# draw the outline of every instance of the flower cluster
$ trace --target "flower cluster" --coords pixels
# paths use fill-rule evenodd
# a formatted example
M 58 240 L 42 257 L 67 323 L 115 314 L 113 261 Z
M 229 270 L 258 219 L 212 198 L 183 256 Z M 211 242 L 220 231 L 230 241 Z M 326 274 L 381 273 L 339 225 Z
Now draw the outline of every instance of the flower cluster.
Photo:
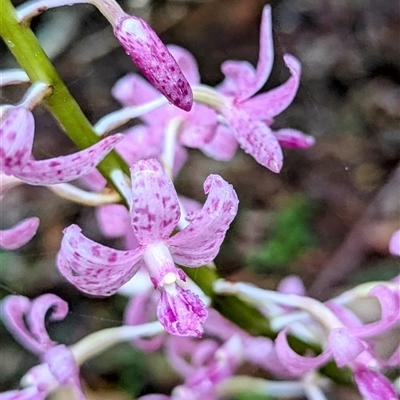
M 307 296 L 302 282 L 295 276 L 285 278 L 276 291 L 265 290 L 245 283 L 233 283 L 215 278 L 214 261 L 238 210 L 239 200 L 233 187 L 221 176 L 212 173 L 205 179 L 203 189 L 207 197 L 203 205 L 176 192 L 174 180 L 189 157 L 187 148 L 193 148 L 216 160 L 229 162 L 240 147 L 260 164 L 278 174 L 283 166 L 283 147 L 306 149 L 314 144 L 314 138 L 292 128 L 273 130 L 274 118 L 291 104 L 299 87 L 301 68 L 298 59 L 286 53 L 283 58 L 291 77 L 277 88 L 261 92 L 272 70 L 274 55 L 272 36 L 271 6 L 264 6 L 261 20 L 258 63 L 255 67 L 246 61 L 228 60 L 221 65 L 224 80 L 214 88 L 202 84 L 196 61 L 191 53 L 178 46 L 164 44 L 145 21 L 125 13 L 114 0 L 90 0 L 110 22 L 115 37 L 146 78 L 132 72 L 123 77 L 112 88 L 112 94 L 122 105 L 122 109 L 111 113 L 83 132 L 71 132 L 71 125 L 60 123 L 81 149 L 73 154 L 38 161 L 33 154 L 35 128 L 34 107 L 50 99 L 49 109 L 58 117 L 58 108 L 50 105 L 60 101 L 69 103 L 70 118 L 83 118 L 76 126 L 91 126 L 76 110 L 68 92 L 50 72 L 52 67 L 26 74 L 18 69 L 4 72 L 1 85 L 31 84 L 19 104 L 3 104 L 0 108 L 0 196 L 20 184 L 43 186 L 68 199 L 95 207 L 98 225 L 105 237 L 124 237 L 123 249 L 115 249 L 96 242 L 85 236 L 79 225 L 66 226 L 55 262 L 60 274 L 77 289 L 92 296 L 103 297 L 121 293 L 130 297 L 122 326 L 93 333 L 72 345 L 57 344 L 50 339 L 46 329 L 46 314 L 51 321 L 62 321 L 68 314 L 68 304 L 54 294 L 45 294 L 32 301 L 22 296 L 9 296 L 2 301 L 2 319 L 6 327 L 25 348 L 39 357 L 41 363 L 29 370 L 21 381 L 22 389 L 1 393 L 3 400 L 43 400 L 55 390 L 69 390 L 69 394 L 80 400 L 87 398 L 80 384 L 79 367 L 84 361 L 125 340 L 146 353 L 163 349 L 170 364 L 183 379 L 170 395 L 145 395 L 141 400 L 215 400 L 251 390 L 266 396 L 305 397 L 325 400 L 324 392 L 331 382 L 347 376 L 342 370 L 349 371 L 360 393 L 368 400 L 397 399 L 397 392 L 385 372 L 399 365 L 400 346 L 388 357 L 382 357 L 377 346 L 379 337 L 394 330 L 400 322 L 400 298 L 399 279 L 360 285 L 324 303 Z M 38 217 L 29 217 L 0 232 L 0 248 L 13 251 L 26 244 L 38 232 Z M 8 13 L 6 0 L 4 15 L 11 14 L 16 27 L 27 26 L 32 18 L 48 8 L 65 5 L 65 0 L 36 0 Z M 374 322 L 365 322 L 352 308 L 352 302 L 372 298 L 381 310 Z M 236 374 L 244 364 L 279 379 L 275 381 Z M 400 256 L 400 230 L 393 234 L 389 247 L 391 255 Z M 202 268 L 213 276 L 203 281 L 189 278 L 192 268 Z M 109 134 L 134 118 L 142 121 L 122 133 Z M 88 191 L 71 182 L 79 179 Z M 247 314 L 232 318 L 232 312 Z M 323 369 L 328 365 L 334 373 Z

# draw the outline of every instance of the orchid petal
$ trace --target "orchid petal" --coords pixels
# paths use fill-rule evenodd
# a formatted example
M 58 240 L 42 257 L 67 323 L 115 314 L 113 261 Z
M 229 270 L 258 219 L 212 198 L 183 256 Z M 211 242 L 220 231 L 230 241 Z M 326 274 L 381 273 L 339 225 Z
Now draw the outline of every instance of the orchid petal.
M 3 304 L 3 319 L 7 328 L 20 343 L 31 352 L 40 355 L 55 344 L 49 337 L 45 327 L 45 317 L 48 310 L 54 307 L 53 311 L 50 318 L 53 320 L 60 320 L 64 318 L 68 311 L 68 304 L 54 294 L 47 294 L 41 296 L 31 303 L 28 298 L 21 296 L 9 296 L 4 299 Z
M 225 76 L 225 78 L 217 88 L 219 92 L 225 95 L 234 97 L 238 96 L 241 92 L 245 91 L 252 83 L 256 74 L 255 68 L 247 61 L 237 61 L 229 60 L 224 62 L 221 66 L 221 70 Z
M 314 145 L 315 141 L 314 137 L 305 134 L 299 131 L 294 129 L 286 128 L 287 129 L 282 129 L 275 131 L 271 131 L 277 139 L 280 145 L 285 148 L 293 148 L 306 149 Z
M 256 73 L 253 80 L 247 87 L 242 89 L 240 93 L 236 98 L 239 103 L 250 97 L 262 88 L 269 76 L 272 68 L 274 52 L 273 50 L 272 29 L 271 7 L 268 5 L 264 7 L 262 17 L 260 31 L 259 60 L 258 58 Z
M 379 285 L 370 290 L 370 295 L 375 296 L 379 301 L 381 308 L 381 318 L 379 321 L 364 325 L 361 327 L 351 329 L 351 333 L 357 336 L 365 338 L 381 334 L 387 331 L 397 324 L 400 320 L 400 290 L 391 291 L 386 285 Z
M 161 287 L 161 297 L 157 309 L 157 316 L 160 322 L 168 333 L 181 336 L 190 336 L 201 337 L 203 330 L 202 325 L 207 317 L 207 311 L 205 305 L 196 294 L 182 288 L 176 284 L 172 284 Z
M 154 126 L 138 125 L 126 130 L 124 138 L 116 147 L 116 149 L 128 164 L 128 165 L 132 165 L 142 159 L 156 158 L 159 157 L 162 152 L 164 139 L 164 131 L 161 126 L 156 125 Z
M 62 275 L 69 281 L 79 289 L 87 293 L 100 296 L 108 296 L 114 294 L 119 288 L 133 277 L 140 267 L 140 261 L 145 249 L 143 246 L 130 251 L 122 251 L 109 248 L 92 241 L 80 233 L 81 229 L 76 225 L 72 225 L 65 229 L 60 251 L 57 257 L 57 266 Z
M 43 359 L 48 365 L 49 369 L 52 374 L 60 384 L 62 386 L 71 386 L 73 389 L 78 400 L 87 400 L 82 390 L 79 379 L 79 368 L 74 357 L 72 352 L 64 345 L 59 345 L 50 349 L 44 354 Z
M 39 391 L 38 387 L 31 386 L 33 387 L 28 387 L 21 390 L 14 390 L 1 393 L 0 394 L 0 399 L 3 400 L 45 400 L 48 394 L 47 392 Z
M 332 352 L 333 357 L 337 365 L 341 368 L 347 365 L 351 362 L 368 347 L 366 343 L 352 335 L 347 329 L 343 328 L 335 328 L 329 332 L 328 338 L 330 349 Z
M 250 154 L 258 163 L 264 166 L 277 174 L 281 170 L 283 162 L 283 156 L 281 148 L 277 140 L 270 129 L 265 123 L 253 118 L 245 111 L 237 107 L 233 108 L 227 106 L 223 111 L 224 116 L 228 122 L 230 127 L 234 129 L 234 134 L 240 146 L 245 152 Z
M 275 341 L 276 355 L 277 353 L 278 358 L 284 367 L 291 373 L 298 376 L 315 369 L 324 364 L 333 355 L 329 349 L 316 357 L 305 357 L 298 354 L 291 349 L 287 341 L 286 332 L 287 334 L 287 329 L 283 329 L 278 335 Z
M 133 198 L 130 212 L 132 226 L 139 243 L 143 245 L 167 238 L 172 232 L 178 223 L 180 216 L 180 208 L 176 192 L 173 184 L 159 162 L 153 158 L 148 160 L 141 160 L 134 164 L 131 171 Z
M 72 181 L 85 175 L 96 167 L 96 166 L 115 146 L 123 137 L 120 133 L 106 138 L 86 149 L 67 156 L 61 156 L 54 158 L 40 161 L 30 160 L 21 171 L 13 174 L 17 177 L 32 185 L 49 185 Z
M 400 230 L 398 230 L 394 232 L 390 240 L 389 246 L 389 250 L 391 254 L 396 256 L 400 256 Z
M 32 153 L 33 140 L 34 136 L 34 117 L 30 110 L 23 107 L 16 107 L 10 106 L 10 108 L 4 111 L 5 115 L 2 115 L 0 129 L 0 170 L 5 172 L 6 174 L 13 175 L 14 171 L 18 171 L 23 168 L 30 158 Z
M 303 282 L 299 276 L 295 275 L 289 275 L 280 281 L 280 282 L 277 289 L 278 292 L 288 294 L 293 294 L 301 296 L 305 296 L 306 292 L 306 290 Z
M 238 142 L 233 134 L 231 129 L 223 125 L 219 125 L 212 140 L 204 145 L 201 149 L 203 153 L 212 158 L 218 161 L 230 161 L 234 156 L 237 150 L 238 146 Z
M 231 223 L 237 213 L 238 207 L 238 201 L 236 193 L 231 185 L 217 175 L 209 175 L 204 184 L 204 190 L 208 197 L 201 211 L 188 216 L 189 225 L 166 241 L 169 246 L 173 258 L 175 262 L 181 265 L 192 267 L 198 267 L 206 264 L 212 261 L 219 251 L 220 246 Z
M 154 294 L 157 292 L 151 291 L 147 291 L 146 293 L 140 294 L 132 297 L 128 305 L 125 310 L 124 317 L 124 324 L 130 326 L 139 325 L 150 321 L 151 317 L 155 317 L 156 302 L 154 300 Z M 132 341 L 133 345 L 143 351 L 148 352 L 153 352 L 158 350 L 163 344 L 165 340 L 165 335 L 157 335 L 148 339 L 138 338 Z
M 290 69 L 291 76 L 287 81 L 280 86 L 252 98 L 242 103 L 242 107 L 249 113 L 262 120 L 270 121 L 275 116 L 279 114 L 287 108 L 292 102 L 297 92 L 300 82 L 301 65 L 297 59 L 290 55 L 286 54 L 284 57 L 285 64 Z
M 154 88 L 149 82 L 137 74 L 130 73 L 120 79 L 119 79 L 112 89 L 112 94 L 120 103 L 126 107 L 139 105 L 147 103 L 157 99 L 160 95 L 159 91 Z M 142 120 L 151 125 L 155 125 L 164 124 L 166 120 L 165 106 L 145 114 L 140 117 Z
M 195 85 L 200 83 L 200 74 L 198 68 L 197 62 L 193 55 L 187 50 L 179 46 L 175 45 L 167 45 L 167 48 L 176 61 L 179 67 L 183 73 L 187 80 L 191 85 Z
M 176 106 L 186 111 L 191 109 L 193 102 L 193 95 L 190 86 L 176 62 L 166 47 L 157 35 L 146 22 L 133 16 L 125 16 L 118 21 L 114 30 L 114 34 L 133 61 L 139 67 L 150 82 L 156 88 L 170 101 Z
M 24 220 L 20 222 L 12 228 L 5 230 L 0 230 L 0 247 L 9 250 L 14 250 L 19 248 L 29 242 L 36 233 L 39 225 L 39 220 L 37 217 L 33 217 Z
M 362 366 L 359 366 L 353 375 L 359 390 L 363 397 L 367 400 L 397 400 L 398 397 L 394 388 L 390 381 L 380 373 L 371 370 Z
M 113 238 L 124 236 L 127 232 L 128 229 L 131 229 L 130 224 L 129 213 L 126 207 L 120 204 L 109 204 L 99 207 L 97 207 L 95 211 L 99 227 L 101 231 L 106 237 Z
M 215 134 L 218 125 L 217 116 L 214 110 L 202 105 L 196 104 L 191 113 L 187 115 L 185 122 L 184 128 L 180 135 L 179 139 L 182 144 L 188 147 L 195 148 L 200 148 L 211 141 Z

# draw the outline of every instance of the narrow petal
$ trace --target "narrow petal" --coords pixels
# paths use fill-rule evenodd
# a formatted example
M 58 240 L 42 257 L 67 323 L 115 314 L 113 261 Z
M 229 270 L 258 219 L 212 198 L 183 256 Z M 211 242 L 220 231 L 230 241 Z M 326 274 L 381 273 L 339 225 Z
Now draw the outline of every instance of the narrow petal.
M 24 220 L 20 222 L 12 228 L 5 230 L 0 230 L 0 246 L 4 249 L 10 250 L 14 250 L 19 248 L 29 242 L 36 233 L 39 225 L 39 220 L 37 217 L 33 217 Z
M 65 229 L 60 251 L 57 257 L 57 266 L 62 275 L 75 286 L 82 291 L 93 295 L 104 296 L 108 296 L 113 294 L 124 284 L 131 279 L 140 267 L 140 260 L 145 249 L 143 247 L 139 247 L 131 251 L 122 251 L 109 248 L 92 241 L 81 234 L 81 229 L 76 225 L 72 225 Z
M 348 330 L 344 328 L 337 328 L 330 331 L 328 338 L 330 349 L 338 367 L 342 368 L 355 360 L 358 355 L 368 348 L 367 344 L 363 341 L 350 334 Z
M 240 146 L 245 152 L 249 154 L 260 164 L 274 172 L 279 173 L 282 167 L 283 161 L 283 154 L 278 142 L 271 130 L 266 124 L 252 117 L 245 111 L 236 107 L 234 108 L 228 107 L 223 110 L 223 114 L 232 129 L 237 140 Z
M 153 158 L 148 160 L 142 160 L 133 165 L 131 171 L 133 198 L 130 212 L 132 226 L 139 243 L 143 245 L 167 238 L 172 232 L 178 223 L 180 216 L 180 209 L 176 191 L 171 181 L 159 162 Z
M 260 119 L 270 121 L 275 116 L 279 114 L 287 108 L 292 102 L 297 92 L 300 81 L 301 65 L 297 59 L 290 55 L 286 54 L 284 57 L 285 65 L 290 69 L 291 76 L 287 81 L 280 86 L 252 98 L 242 103 L 243 108 L 252 115 L 256 116 Z
M 152 101 L 160 97 L 160 93 L 146 80 L 138 74 L 130 73 L 118 80 L 112 89 L 112 94 L 120 103 L 126 107 L 129 106 L 134 106 L 144 104 Z M 151 125 L 157 125 L 164 124 L 166 119 L 165 107 L 164 106 L 160 108 L 142 115 L 140 118 L 147 123 Z
M 37 387 L 29 387 L 21 390 L 14 390 L 1 393 L 0 394 L 0 399 L 3 400 L 45 400 L 48 394 L 46 391 L 39 390 Z
M 34 118 L 32 112 L 23 107 L 15 107 L 11 106 L 6 109 L 1 117 L 0 134 L 0 171 L 10 175 L 13 175 L 15 171 L 21 170 L 29 160 L 32 154 L 32 150 L 34 134 Z
M 187 50 L 179 46 L 175 45 L 167 45 L 167 48 L 176 61 L 179 67 L 183 73 L 187 80 L 191 85 L 200 84 L 200 75 L 197 64 L 196 60 L 192 54 Z
M 62 320 L 66 315 L 68 311 L 68 304 L 54 294 L 47 294 L 39 297 L 35 300 L 31 302 L 28 298 L 21 296 L 9 296 L 5 298 L 2 304 L 3 320 L 7 328 L 20 343 L 31 352 L 40 355 L 54 345 L 47 332 L 45 325 L 45 318 L 48 311 L 52 309 L 50 320 Z
M 285 148 L 293 148 L 306 149 L 314 145 L 315 141 L 314 137 L 305 134 L 299 131 L 294 129 L 286 128 L 287 129 L 282 129 L 272 132 L 277 139 L 280 145 Z
M 207 311 L 205 306 L 198 296 L 191 292 L 182 288 L 176 284 L 172 284 L 161 287 L 161 297 L 157 309 L 157 315 L 160 322 L 168 333 L 180 336 L 190 336 L 201 337 L 203 330 L 202 326 L 207 317 Z
M 272 68 L 274 55 L 272 35 L 272 30 L 271 7 L 267 4 L 263 10 L 260 32 L 260 40 L 259 57 L 257 65 L 256 73 L 253 80 L 244 90 L 242 89 L 240 94 L 235 98 L 240 102 L 250 97 L 262 88 L 269 76 Z
M 237 213 L 238 207 L 238 199 L 236 193 L 231 185 L 217 175 L 210 175 L 206 180 L 204 184 L 204 190 L 208 197 L 201 211 L 188 216 L 190 223 L 187 227 L 170 238 L 165 242 L 169 245 L 172 256 L 175 262 L 181 265 L 192 267 L 196 267 L 204 265 L 212 261 L 219 251 L 220 246 L 231 223 Z
M 71 351 L 64 345 L 59 345 L 46 352 L 43 359 L 48 365 L 49 369 L 52 374 L 60 384 L 62 386 L 68 386 L 74 389 L 77 400 L 87 400 L 81 388 L 79 377 L 79 368 Z
M 305 357 L 298 354 L 291 349 L 287 341 L 286 335 L 287 331 L 286 329 L 280 332 L 277 337 L 275 342 L 276 348 L 276 353 L 280 361 L 285 367 L 289 372 L 297 376 L 302 375 L 317 368 L 325 363 L 333 354 L 328 350 L 318 356 L 314 357 Z
M 255 68 L 247 61 L 237 61 L 229 60 L 224 62 L 221 66 L 221 70 L 225 76 L 225 78 L 217 88 L 219 92 L 223 94 L 228 96 L 239 97 L 243 93 L 247 93 L 247 88 L 251 85 L 255 78 L 256 72 Z
M 360 337 L 365 338 L 382 334 L 382 333 L 386 332 L 396 325 L 400 320 L 400 290 L 391 291 L 386 285 L 378 285 L 372 289 L 369 294 L 377 298 L 380 304 L 381 310 L 381 316 L 380 320 L 358 327 L 352 328 L 351 333 Z
M 32 185 L 49 185 L 72 181 L 85 175 L 96 167 L 101 161 L 115 146 L 124 137 L 120 133 L 106 138 L 88 148 L 70 155 L 57 157 L 52 159 L 36 161 L 31 159 L 22 170 L 14 175 Z
M 233 134 L 231 129 L 223 125 L 219 125 L 212 140 L 203 146 L 201 149 L 204 154 L 218 161 L 229 161 L 233 158 L 236 153 L 238 146 L 238 142 Z
M 127 53 L 151 83 L 156 88 L 170 101 L 176 106 L 186 111 L 191 109 L 193 102 L 193 95 L 190 86 L 173 57 L 157 35 L 146 22 L 140 19 L 132 16 L 124 16 L 118 23 L 114 31 L 116 37 L 124 48 Z
M 394 232 L 390 240 L 389 246 L 389 250 L 391 254 L 396 256 L 400 256 L 400 230 L 396 230 L 398 231 Z
M 359 390 L 363 397 L 367 400 L 397 400 L 398 397 L 394 388 L 390 381 L 388 379 L 378 372 L 369 370 L 370 369 L 361 366 L 354 372 L 354 378 Z

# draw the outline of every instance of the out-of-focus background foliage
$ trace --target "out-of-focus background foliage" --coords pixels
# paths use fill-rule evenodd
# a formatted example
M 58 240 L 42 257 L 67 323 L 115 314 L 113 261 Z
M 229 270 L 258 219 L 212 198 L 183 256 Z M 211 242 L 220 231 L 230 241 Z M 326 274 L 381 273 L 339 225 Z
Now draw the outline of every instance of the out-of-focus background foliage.
M 217 259 L 219 271 L 230 279 L 254 282 L 264 287 L 274 288 L 281 278 L 289 274 L 300 275 L 311 294 L 323 300 L 361 281 L 391 278 L 399 272 L 400 262 L 387 254 L 387 245 L 391 233 L 400 227 L 400 88 L 400 13 L 398 3 L 391 0 L 344 1 L 330 0 L 277 0 L 272 2 L 275 51 L 275 63 L 271 77 L 264 89 L 275 87 L 289 76 L 281 57 L 286 52 L 300 59 L 303 67 L 301 87 L 294 102 L 276 121 L 274 127 L 294 127 L 314 136 L 318 143 L 308 151 L 286 150 L 283 173 L 275 175 L 241 152 L 229 163 L 213 162 L 197 151 L 190 151 L 190 160 L 178 178 L 177 187 L 180 193 L 203 201 L 202 185 L 208 173 L 218 173 L 234 185 L 240 199 L 240 212 Z M 121 325 L 127 299 L 119 296 L 105 299 L 89 298 L 79 292 L 59 275 L 54 262 L 64 227 L 73 222 L 83 226 L 86 236 L 114 247 L 121 246 L 118 240 L 104 240 L 96 226 L 93 209 L 81 207 L 58 198 L 44 188 L 24 186 L 10 191 L 1 201 L 1 226 L 5 228 L 25 217 L 36 215 L 42 220 L 38 235 L 18 252 L 0 252 L 1 295 L 21 294 L 32 298 L 50 290 L 69 302 L 71 311 L 66 320 L 49 326 L 54 339 L 70 345 L 94 330 Z M 264 0 L 152 0 L 121 1 L 126 10 L 147 20 L 167 43 L 174 43 L 188 48 L 197 58 L 204 83 L 214 85 L 221 81 L 220 63 L 227 59 L 239 59 L 257 63 L 259 23 Z M 62 77 L 90 120 L 94 123 L 103 115 L 118 108 L 109 91 L 117 79 L 136 68 L 118 45 L 104 18 L 91 5 L 78 5 L 49 11 L 34 20 L 33 26 Z M 162 354 L 144 355 L 126 343 L 83 366 L 82 375 L 92 399 L 127 399 L 152 391 L 168 393 L 180 378 L 167 366 Z M 42 107 L 35 110 L 36 122 L 35 154 L 40 158 L 73 152 L 74 146 Z M 1 326 L 1 389 L 16 387 L 20 376 L 37 361 L 22 349 Z M 12 87 L 1 91 L 1 103 L 12 103 L 20 98 L 25 88 Z M 13 58 L 0 43 L 0 68 L 15 66 Z M 356 394 L 339 390 L 331 393 L 332 399 L 360 398 Z

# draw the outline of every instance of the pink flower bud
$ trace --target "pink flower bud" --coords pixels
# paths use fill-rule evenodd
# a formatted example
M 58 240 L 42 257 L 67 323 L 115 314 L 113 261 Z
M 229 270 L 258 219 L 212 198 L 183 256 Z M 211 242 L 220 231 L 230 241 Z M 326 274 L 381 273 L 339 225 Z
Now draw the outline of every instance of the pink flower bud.
M 154 87 L 158 89 L 168 100 L 176 106 L 186 111 L 191 109 L 193 102 L 193 95 L 190 86 L 175 60 L 170 53 L 167 48 L 157 35 L 148 24 L 141 19 L 133 16 L 125 15 L 118 22 L 114 30 L 114 34 L 133 61 L 141 70 Z

